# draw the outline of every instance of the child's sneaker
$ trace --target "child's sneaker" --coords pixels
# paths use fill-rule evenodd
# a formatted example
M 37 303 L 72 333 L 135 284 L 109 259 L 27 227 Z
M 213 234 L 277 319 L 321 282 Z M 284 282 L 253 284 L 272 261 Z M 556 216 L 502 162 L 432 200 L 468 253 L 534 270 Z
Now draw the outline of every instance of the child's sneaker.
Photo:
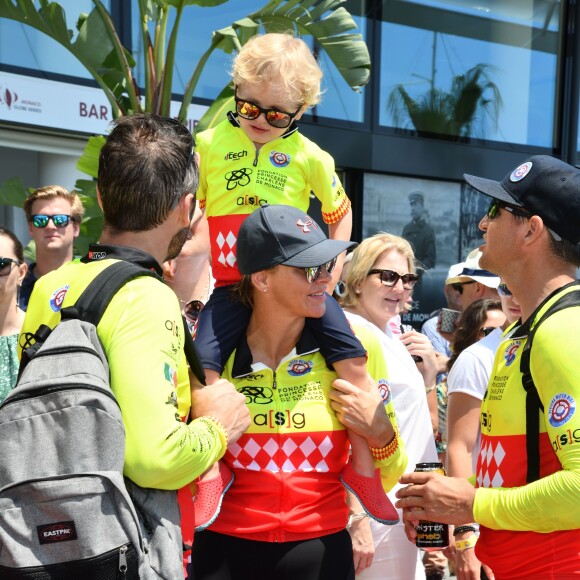
M 219 514 L 221 507 L 223 497 L 233 482 L 234 478 L 234 473 L 222 462 L 218 462 L 219 474 L 215 477 L 204 479 L 202 475 L 196 482 L 196 494 L 194 498 L 194 505 L 195 515 L 194 519 L 196 532 L 202 531 L 213 523 Z
M 387 496 L 382 486 L 379 468 L 375 469 L 374 477 L 366 477 L 359 474 L 354 470 L 351 462 L 348 462 L 340 476 L 341 481 L 346 488 L 355 495 L 361 504 L 364 510 L 370 517 L 383 524 L 393 525 L 399 522 L 399 516 L 397 511 L 392 503 Z

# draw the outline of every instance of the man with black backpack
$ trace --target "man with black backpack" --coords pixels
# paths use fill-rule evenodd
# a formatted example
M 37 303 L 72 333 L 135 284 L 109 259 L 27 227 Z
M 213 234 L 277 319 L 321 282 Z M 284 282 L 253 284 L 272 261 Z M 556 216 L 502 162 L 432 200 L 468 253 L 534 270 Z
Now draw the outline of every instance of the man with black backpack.
M 114 293 L 102 317 L 94 316 L 97 333 L 108 364 L 110 386 L 121 411 L 125 434 L 123 474 L 130 504 L 125 510 L 138 517 L 139 575 L 127 565 L 127 545 L 114 552 L 113 564 L 120 575 L 98 575 L 95 564 L 89 567 L 98 578 L 161 578 L 172 580 L 183 576 L 181 560 L 182 549 L 176 491 L 193 480 L 224 455 L 227 444 L 236 441 L 250 423 L 244 395 L 237 393 L 232 384 L 223 379 L 208 389 L 191 388 L 184 348 L 189 354 L 191 386 L 200 386 L 204 378 L 197 365 L 174 292 L 161 281 L 163 260 L 177 256 L 187 236 L 198 180 L 193 138 L 185 126 L 175 120 L 154 115 L 138 115 L 118 119 L 99 156 L 98 195 L 104 216 L 104 228 L 99 244 L 91 245 L 87 256 L 41 278 L 33 289 L 19 345 L 23 350 L 40 337 L 37 331 L 42 323 L 51 329 L 59 325 L 62 308 L 69 314 L 86 287 L 102 273 L 122 260 L 138 267 L 129 280 Z M 38 533 L 40 544 L 55 543 L 54 566 L 62 566 L 57 558 L 65 559 L 86 522 L 51 521 L 49 515 L 34 528 L 32 541 Z M 55 421 L 55 428 L 64 431 L 74 446 L 92 448 L 85 438 L 95 436 L 81 428 L 66 433 L 70 423 L 61 409 L 48 409 L 62 414 L 63 419 Z M 94 578 L 85 568 L 62 568 L 34 578 Z M 108 510 L 99 503 L 100 508 L 86 513 L 85 520 Z M 112 279 L 92 299 L 93 303 L 116 282 Z M 101 432 L 96 438 L 108 439 L 113 433 Z M 2 568 L 2 577 L 11 578 L 9 569 Z M 7 410 L 16 408 L 16 400 L 7 403 Z M 84 472 L 78 481 L 86 481 L 90 474 Z M 21 537 L 15 544 L 29 546 Z M 66 355 L 61 366 L 67 371 Z M 38 557 L 38 566 L 48 564 Z M 82 306 L 90 313 L 92 304 Z M 9 522 L 0 531 L 10 528 Z
M 454 524 L 461 537 L 456 537 L 455 548 L 461 550 L 475 548 L 478 559 L 491 568 L 496 580 L 567 579 L 577 578 L 580 573 L 580 412 L 577 407 L 580 396 L 580 360 L 578 353 L 580 330 L 580 284 L 576 281 L 580 258 L 580 170 L 550 156 L 538 155 L 521 164 L 500 182 L 468 175 L 464 178 L 473 188 L 492 198 L 491 206 L 480 223 L 485 239 L 480 262 L 483 267 L 501 276 L 522 307 L 521 321 L 508 329 L 497 351 L 493 370 L 481 408 L 481 446 L 474 486 L 466 480 L 417 473 L 403 476 L 402 483 L 411 485 L 399 490 L 397 506 L 404 508 L 408 537 L 414 539 L 413 522 L 424 519 Z M 480 523 L 480 536 L 466 535 L 472 522 Z

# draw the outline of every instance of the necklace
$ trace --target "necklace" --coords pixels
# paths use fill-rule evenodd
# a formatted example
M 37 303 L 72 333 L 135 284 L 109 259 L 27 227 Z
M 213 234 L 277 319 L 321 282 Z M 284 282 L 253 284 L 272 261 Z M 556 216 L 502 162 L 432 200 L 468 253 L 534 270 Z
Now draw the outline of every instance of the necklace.
M 209 298 L 209 291 L 211 280 L 211 271 L 208 264 L 208 273 L 205 285 L 198 299 L 183 300 L 179 298 L 180 304 L 186 305 L 191 302 L 195 301 L 199 301 L 203 304 L 205 304 Z

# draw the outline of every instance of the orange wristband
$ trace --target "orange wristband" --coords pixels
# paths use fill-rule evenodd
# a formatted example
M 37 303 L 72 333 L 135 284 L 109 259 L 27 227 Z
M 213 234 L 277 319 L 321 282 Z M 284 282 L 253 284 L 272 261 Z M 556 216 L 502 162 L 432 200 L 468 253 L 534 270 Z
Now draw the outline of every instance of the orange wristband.
M 382 448 L 378 448 L 368 447 L 373 457 L 377 461 L 381 461 L 386 459 L 394 454 L 398 448 L 399 442 L 398 436 L 398 432 L 395 428 L 395 435 L 392 441 Z

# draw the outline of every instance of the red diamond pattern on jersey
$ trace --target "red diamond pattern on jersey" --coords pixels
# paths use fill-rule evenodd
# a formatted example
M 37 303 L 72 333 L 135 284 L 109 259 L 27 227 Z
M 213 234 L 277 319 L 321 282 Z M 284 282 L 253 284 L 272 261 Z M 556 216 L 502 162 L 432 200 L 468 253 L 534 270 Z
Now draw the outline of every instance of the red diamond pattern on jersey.
M 524 484 L 527 465 L 526 459 L 525 436 L 519 435 L 496 437 L 482 435 L 480 451 L 477 464 L 477 487 L 514 487 Z
M 249 214 L 236 214 L 236 215 L 208 217 L 208 222 L 210 233 L 210 239 L 212 262 L 212 272 L 216 281 L 215 285 L 219 286 L 231 284 L 238 282 L 241 277 L 237 265 L 237 260 L 236 256 L 237 248 L 237 234 L 242 223 Z
M 237 240 L 237 238 L 231 230 L 224 235 L 224 232 L 219 232 L 216 239 L 216 242 L 220 250 L 218 261 L 221 264 L 226 267 L 233 267 L 236 261 L 236 257 L 233 251 L 233 248 Z
M 330 472 L 330 465 L 336 465 L 340 458 L 346 451 L 341 439 L 341 444 L 337 446 L 333 442 L 334 434 L 327 432 L 305 434 L 295 433 L 288 435 L 277 436 L 272 434 L 247 434 L 243 436 L 235 443 L 228 446 L 227 458 L 233 467 L 253 471 L 269 471 L 274 473 L 283 472 L 290 473 L 296 471 L 312 472 Z
M 500 440 L 494 439 L 489 439 L 484 443 L 482 443 L 478 460 L 477 481 L 479 487 L 501 487 L 503 483 L 501 468 L 502 463 L 506 455 L 505 451 Z

